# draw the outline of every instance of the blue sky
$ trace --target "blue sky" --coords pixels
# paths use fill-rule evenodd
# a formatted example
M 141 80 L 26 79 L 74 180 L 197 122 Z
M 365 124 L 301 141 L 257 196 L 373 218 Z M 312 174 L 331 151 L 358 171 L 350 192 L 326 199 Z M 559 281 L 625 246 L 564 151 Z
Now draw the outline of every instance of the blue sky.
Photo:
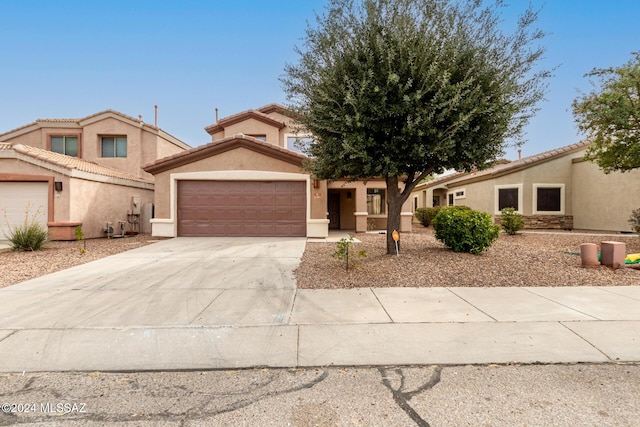
M 111 108 L 135 117 L 141 114 L 146 122 L 153 123 L 154 105 L 159 105 L 159 127 L 194 146 L 210 142 L 203 128 L 215 122 L 215 107 L 219 108 L 221 117 L 274 102 L 286 102 L 278 77 L 282 75 L 285 63 L 297 61 L 293 46 L 300 45 L 307 20 L 313 21 L 313 12 L 322 10 L 325 0 L 256 0 L 108 1 L 69 1 L 1 0 L 0 9 L 0 134 L 40 118 L 76 118 Z M 548 50 L 542 66 L 558 66 L 541 109 L 528 128 L 522 155 L 530 155 L 581 140 L 571 114 L 571 102 L 582 92 L 592 88 L 583 76 L 593 68 L 622 65 L 631 58 L 631 52 L 640 50 L 640 3 L 636 0 L 530 0 L 533 7 L 542 9 L 538 25 L 550 35 L 543 41 Z M 512 0 L 503 14 L 507 24 L 530 3 L 524 0 Z M 508 150 L 507 158 L 517 158 L 515 150 Z

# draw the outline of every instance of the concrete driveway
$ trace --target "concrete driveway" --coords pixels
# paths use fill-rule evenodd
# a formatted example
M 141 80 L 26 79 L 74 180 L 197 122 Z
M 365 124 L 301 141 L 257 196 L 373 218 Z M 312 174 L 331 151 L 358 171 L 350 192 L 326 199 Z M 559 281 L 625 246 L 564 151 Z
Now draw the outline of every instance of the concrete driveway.
M 305 238 L 175 238 L 126 252 L 15 285 L 0 291 L 0 358 L 3 370 L 49 370 L 122 369 L 124 365 L 136 369 L 167 369 L 207 364 L 213 367 L 237 353 L 243 361 L 243 349 L 262 345 L 268 347 L 258 353 L 269 353 L 269 348 L 279 349 L 277 338 L 268 338 L 277 331 L 272 327 L 288 324 L 296 288 L 293 271 L 299 264 L 306 242 Z M 221 354 L 218 344 L 222 336 L 231 354 Z M 245 325 L 259 326 L 259 330 L 240 328 Z M 269 356 L 261 364 L 269 364 Z M 215 329 L 203 328 L 215 324 Z

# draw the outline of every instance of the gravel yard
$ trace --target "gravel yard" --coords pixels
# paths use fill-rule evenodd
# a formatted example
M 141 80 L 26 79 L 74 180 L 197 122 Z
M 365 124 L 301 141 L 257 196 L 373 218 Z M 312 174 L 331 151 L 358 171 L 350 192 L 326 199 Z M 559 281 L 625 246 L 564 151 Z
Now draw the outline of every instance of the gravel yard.
M 86 253 L 81 253 L 80 249 L 83 245 L 83 242 L 72 241 L 68 242 L 62 241 L 48 241 L 42 250 L 34 252 L 16 252 L 12 251 L 0 253 L 0 288 L 71 267 L 149 244 L 158 241 L 158 238 L 154 238 L 147 234 L 141 234 L 136 236 L 121 238 L 110 238 L 90 239 L 86 240 Z
M 614 240 L 626 243 L 627 253 L 640 253 L 640 237 L 633 235 L 580 235 L 576 232 L 545 234 L 526 233 L 510 236 L 503 233 L 490 249 L 480 255 L 453 252 L 435 239 L 430 228 L 414 225 L 414 233 L 401 235 L 401 252 L 400 257 L 385 255 L 385 234 L 356 234 L 356 238 L 363 242 L 354 244 L 356 250 L 366 249 L 367 257 L 360 259 L 360 264 L 346 272 L 344 262 L 331 257 L 337 246 L 333 243 L 308 243 L 300 266 L 296 272 L 299 288 L 416 287 L 463 286 L 596 286 L 640 285 L 640 270 L 625 268 L 614 270 L 606 267 L 582 268 L 579 255 L 570 254 L 566 252 L 580 253 L 580 244 Z
M 296 272 L 299 288 L 415 287 L 454 286 L 573 286 L 640 285 L 640 270 L 625 268 L 615 270 L 605 267 L 590 269 L 580 267 L 580 257 L 566 252 L 578 253 L 580 244 L 589 242 L 598 244 L 602 241 L 613 240 L 626 242 L 628 253 L 640 253 L 640 237 L 633 235 L 583 235 L 572 233 L 501 235 L 498 241 L 485 253 L 478 255 L 452 252 L 434 238 L 430 228 L 426 229 L 418 225 L 414 227 L 415 233 L 401 235 L 402 252 L 400 257 L 385 255 L 385 236 L 378 234 L 358 234 L 355 250 L 367 250 L 367 257 L 360 259 L 360 264 L 346 273 L 343 262 L 331 257 L 337 246 L 333 243 L 308 243 L 300 266 Z M 158 241 L 148 234 L 130 237 L 113 239 L 91 239 L 86 241 L 86 253 L 80 253 L 81 242 L 48 242 L 43 250 L 35 252 L 0 252 L 0 288 Z

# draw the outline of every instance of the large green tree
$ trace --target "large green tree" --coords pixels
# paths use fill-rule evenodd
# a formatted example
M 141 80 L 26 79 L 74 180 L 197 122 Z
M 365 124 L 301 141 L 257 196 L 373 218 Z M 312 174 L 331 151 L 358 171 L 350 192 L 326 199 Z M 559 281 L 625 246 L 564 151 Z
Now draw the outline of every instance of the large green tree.
M 593 91 L 578 98 L 573 103 L 574 117 L 580 129 L 587 134 L 588 139 L 592 142 L 586 153 L 586 158 L 595 161 L 606 174 L 615 171 L 627 171 L 640 167 L 640 52 L 635 52 L 633 58 L 626 64 L 617 68 L 595 69 L 585 76 L 595 78 Z
M 316 15 L 315 24 L 308 25 L 303 45 L 296 48 L 299 58 L 296 64 L 287 64 L 282 82 L 291 102 L 290 107 L 299 113 L 300 125 L 315 136 L 308 152 L 313 159 L 308 166 L 312 173 L 323 179 L 349 178 L 354 181 L 383 176 L 387 189 L 387 253 L 396 252 L 390 231 L 399 230 L 402 206 L 417 183 L 430 174 L 452 169 L 469 171 L 486 167 L 503 152 L 507 139 L 517 142 L 544 91 L 544 79 L 550 72 L 533 70 L 544 50 L 538 43 L 544 35 L 533 27 L 538 15 L 529 8 L 522 14 L 512 34 L 506 34 L 500 30 L 502 1 L 496 1 L 486 8 L 479 0 L 329 0 L 324 13 Z

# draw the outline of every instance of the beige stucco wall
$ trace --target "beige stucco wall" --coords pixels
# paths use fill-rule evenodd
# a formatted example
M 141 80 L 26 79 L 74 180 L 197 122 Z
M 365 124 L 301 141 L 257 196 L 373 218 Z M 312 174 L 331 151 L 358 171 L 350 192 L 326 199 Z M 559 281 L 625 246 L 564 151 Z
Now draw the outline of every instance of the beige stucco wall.
M 16 159 L 0 159 L 0 169 L 5 177 L 12 175 L 31 175 L 47 177 L 53 177 L 55 181 L 62 182 L 62 191 L 53 191 L 53 223 L 82 222 L 83 231 L 86 238 L 104 237 L 103 229 L 107 222 L 113 222 L 116 227 L 119 220 L 127 221 L 127 210 L 131 208 L 131 196 L 139 196 L 141 204 L 153 202 L 153 190 L 145 189 L 75 178 Z
M 145 137 L 144 145 L 145 149 L 143 157 L 143 164 L 175 154 L 185 150 L 182 148 L 177 146 L 158 135 L 158 136 L 153 135 L 152 140 L 148 144 Z M 152 175 L 142 171 L 147 176 L 152 176 Z M 155 153 L 151 148 L 156 147 Z M 204 137 L 201 141 L 205 141 Z
M 640 169 L 624 173 L 618 172 L 613 172 L 609 174 L 604 174 L 597 165 L 591 162 L 582 161 L 572 165 L 573 189 L 574 227 L 578 229 L 615 231 L 631 231 L 628 220 L 632 210 L 640 208 Z
M 1 139 L 4 142 L 8 142 L 17 143 L 25 145 L 32 146 L 43 149 L 47 149 L 46 142 L 46 134 L 43 133 L 42 129 L 38 129 L 25 133 L 16 137 L 6 138 Z M 79 129 L 74 129 L 73 132 L 78 133 Z
M 127 172 L 135 176 L 142 177 L 144 173 L 139 166 L 143 163 L 142 154 L 143 131 L 139 125 L 137 127 L 114 118 L 108 117 L 108 118 L 86 125 L 83 131 L 83 145 L 82 158 L 88 160 L 93 161 L 99 164 Z M 127 136 L 127 158 L 103 158 L 101 152 L 101 136 Z
M 138 123 L 107 116 L 103 119 L 98 119 L 85 124 L 84 127 L 76 126 L 70 126 L 64 122 L 58 123 L 53 122 L 45 126 L 8 139 L 8 142 L 18 143 L 48 150 L 48 143 L 50 135 L 80 135 L 80 158 L 123 171 L 141 178 L 152 180 L 153 176 L 143 171 L 140 166 L 184 150 L 175 144 L 159 135 L 157 131 Z M 103 158 L 101 151 L 101 136 L 127 136 L 127 158 Z
M 520 210 L 524 216 L 534 215 L 534 184 L 564 184 L 564 215 L 573 215 L 573 194 L 572 159 L 583 157 L 583 151 L 573 153 L 509 173 L 494 178 L 486 177 L 482 180 L 473 180 L 473 175 L 469 175 L 464 178 L 454 180 L 445 185 L 447 194 L 465 189 L 465 198 L 454 198 L 454 205 L 463 205 L 492 214 L 497 214 L 495 196 L 496 186 L 513 185 L 522 185 L 522 204 Z M 434 188 L 429 188 L 427 198 L 433 198 Z M 441 197 L 442 205 L 447 205 L 446 196 L 443 201 Z M 439 191 L 443 191 L 441 186 Z
M 266 142 L 281 146 L 279 142 L 279 131 L 277 127 L 271 126 L 261 121 L 251 118 L 228 126 L 224 130 L 224 137 L 230 137 L 237 134 L 252 135 L 250 136 L 262 135 L 266 135 Z
M 85 238 L 105 237 L 104 230 L 107 222 L 112 222 L 117 233 L 118 221 L 127 221 L 127 210 L 131 210 L 131 196 L 138 196 L 142 204 L 153 202 L 153 190 L 130 187 L 122 185 L 116 185 L 75 178 L 71 178 L 68 192 L 71 200 L 69 222 L 82 222 L 82 227 Z M 124 230 L 129 230 L 130 226 L 126 222 Z
M 298 173 L 305 173 L 300 167 L 256 152 L 243 147 L 239 147 L 198 161 L 163 172 L 155 174 L 155 218 L 171 218 L 170 193 L 170 184 L 171 174 L 210 171 L 250 170 L 259 171 Z M 311 211 L 312 219 L 317 217 L 314 215 L 322 215 L 317 218 L 326 218 L 326 189 L 321 188 L 312 188 Z M 319 194 L 319 197 L 314 197 L 313 194 Z M 324 203 L 323 208 L 317 207 Z

